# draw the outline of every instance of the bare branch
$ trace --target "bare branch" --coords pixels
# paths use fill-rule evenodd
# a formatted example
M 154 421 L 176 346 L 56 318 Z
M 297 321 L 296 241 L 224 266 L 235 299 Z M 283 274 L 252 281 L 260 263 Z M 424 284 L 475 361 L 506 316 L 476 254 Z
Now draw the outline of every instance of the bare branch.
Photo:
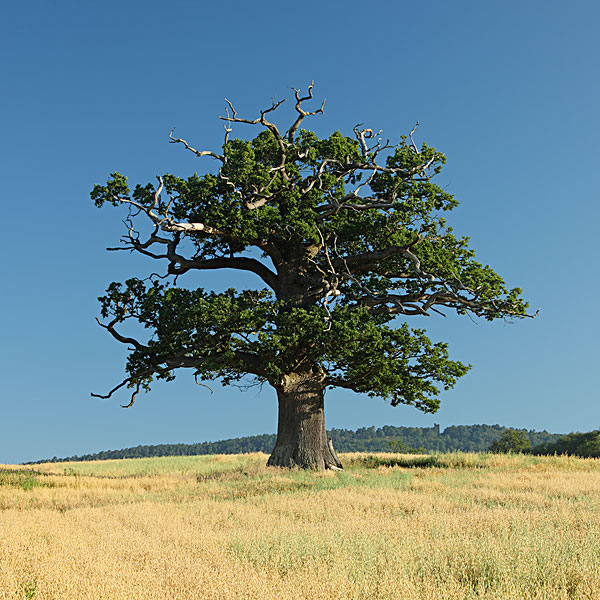
M 111 398 L 114 393 L 121 388 L 126 385 L 134 381 L 134 376 L 130 376 L 124 380 L 119 384 L 112 389 L 108 394 L 104 395 L 96 394 L 91 392 L 91 397 L 95 397 L 103 399 L 107 399 Z M 135 398 L 140 390 L 141 384 L 138 380 L 135 384 L 136 388 L 132 394 L 130 402 L 126 405 L 121 405 L 122 408 L 130 408 L 134 404 Z M 150 370 L 141 375 L 143 377 L 153 372 Z
M 230 127 L 230 123 L 227 122 L 224 124 L 225 134 L 223 146 L 224 147 L 228 144 L 229 135 L 232 131 L 232 128 Z M 229 107 L 226 107 L 226 112 L 228 118 L 229 116 Z M 226 156 L 224 154 L 224 158 L 223 162 L 225 163 L 227 160 Z M 230 104 L 228 100 L 227 102 Z
M 138 341 L 133 338 L 123 336 L 114 329 L 114 326 L 117 322 L 122 321 L 122 318 L 116 317 L 107 325 L 103 324 L 97 317 L 96 320 L 100 326 L 109 331 L 110 334 L 116 339 L 122 343 L 129 344 L 133 345 L 136 349 L 141 350 L 147 350 L 148 346 L 143 345 Z
M 158 176 L 157 178 L 159 182 L 159 186 L 155 192 L 154 199 L 154 203 L 152 208 L 155 209 L 158 205 L 160 199 L 160 195 L 163 188 L 163 181 L 162 177 Z
M 415 125 L 411 131 L 409 135 L 412 143 L 413 148 L 417 154 L 420 154 L 419 150 L 417 148 L 412 136 L 416 129 L 419 125 L 419 121 L 417 120 Z
M 534 314 L 522 314 L 509 308 L 499 308 L 495 302 L 487 303 L 467 298 L 455 292 L 444 290 L 438 290 L 432 293 L 419 296 L 397 296 L 392 294 L 384 295 L 378 297 L 364 298 L 356 306 L 366 306 L 371 314 L 397 314 L 414 315 L 418 314 L 428 316 L 430 310 L 443 315 L 440 311 L 432 307 L 436 305 L 454 309 L 465 309 L 478 316 L 485 316 L 491 313 L 499 312 L 505 316 L 513 316 L 535 318 L 539 311 Z M 407 306 L 410 310 L 406 310 Z
M 304 111 L 302 108 L 302 102 L 313 99 L 312 90 L 314 86 L 314 80 L 308 87 L 308 95 L 304 97 L 300 97 L 300 90 L 292 88 L 295 92 L 296 102 L 295 108 L 299 115 L 288 131 L 286 135 L 290 143 L 294 143 L 294 135 L 305 117 L 309 116 L 313 116 L 317 114 L 323 114 L 324 110 L 325 99 L 324 99 L 320 108 L 314 111 Z
M 195 373 L 194 376 L 195 381 L 197 385 L 205 387 L 211 392 L 211 394 L 215 392 L 207 385 L 203 383 L 198 381 L 198 373 Z
M 170 143 L 182 143 L 186 148 L 197 156 L 201 157 L 204 156 L 210 156 L 223 162 L 224 162 L 224 156 L 215 153 L 207 150 L 203 151 L 199 151 L 195 149 L 188 144 L 186 140 L 179 138 L 174 138 L 173 135 L 175 128 L 173 128 L 169 135 L 170 139 Z
M 171 358 L 155 358 L 156 366 L 145 370 L 138 374 L 129 376 L 111 390 L 105 395 L 91 393 L 92 397 L 107 399 L 111 398 L 116 391 L 131 383 L 136 385 L 136 389 L 132 394 L 130 402 L 126 405 L 120 405 L 124 408 L 128 408 L 133 405 L 136 397 L 140 390 L 142 384 L 141 380 L 156 373 L 163 374 L 176 368 L 198 368 L 201 363 L 209 357 L 196 358 L 185 356 L 179 356 Z M 262 377 L 262 362 L 257 355 L 244 352 L 237 351 L 232 353 L 245 363 L 250 372 Z M 213 390 L 207 385 L 202 383 L 197 380 L 198 373 L 194 373 L 194 377 L 197 384 L 207 388 L 213 393 Z M 166 365 L 166 367 L 157 366 L 162 363 Z
M 134 403 L 136 395 L 139 393 L 140 389 L 140 383 L 136 383 L 136 389 L 132 394 L 129 404 L 125 405 L 121 405 L 122 408 L 130 408 Z
M 276 110 L 276 109 L 287 100 L 283 99 L 277 102 L 274 99 L 270 108 L 260 111 L 260 116 L 252 120 L 237 117 L 237 112 L 230 101 L 226 98 L 227 103 L 233 114 L 230 117 L 228 111 L 226 117 L 220 117 L 218 118 L 229 123 L 242 123 L 254 125 L 255 124 L 262 124 L 273 132 L 277 139 L 282 138 L 275 124 L 266 120 L 265 115 Z
M 419 233 L 416 241 L 407 246 L 390 246 L 380 251 L 368 252 L 355 255 L 351 255 L 343 259 L 337 259 L 333 262 L 340 265 L 343 260 L 350 273 L 354 273 L 372 268 L 375 265 L 393 256 L 402 255 L 408 258 L 413 263 L 413 267 L 415 274 L 431 283 L 435 282 L 434 276 L 421 270 L 421 263 L 418 257 L 409 249 L 421 240 Z
M 358 129 L 363 124 L 359 122 L 353 129 L 355 135 L 361 146 L 362 154 L 365 159 L 367 158 L 368 150 L 367 144 L 365 140 L 365 136 L 369 137 L 373 134 L 371 129 L 366 129 L 362 130 Z
M 198 270 L 208 270 L 225 268 L 229 268 L 253 272 L 257 275 L 270 287 L 275 290 L 278 288 L 278 279 L 277 275 L 261 262 L 255 259 L 247 257 L 219 257 L 201 260 L 189 260 L 169 252 L 165 256 L 172 261 L 171 265 L 180 264 L 179 268 L 170 269 L 171 274 L 181 274 L 191 269 Z
M 130 205 L 135 207 L 146 214 L 150 219 L 164 231 L 171 232 L 194 233 L 202 233 L 218 237 L 229 237 L 228 233 L 217 229 L 203 223 L 195 223 L 177 222 L 171 218 L 158 215 L 150 208 L 146 207 L 131 199 L 126 197 L 115 197 L 115 200 L 124 204 Z
M 330 300 L 333 296 L 333 299 L 337 298 L 341 293 L 338 289 L 340 278 L 333 266 L 330 256 L 329 250 L 325 239 L 320 229 L 316 227 L 321 243 L 319 250 L 322 248 L 325 254 L 327 264 L 325 272 L 314 259 L 309 259 L 315 266 L 317 270 L 321 273 L 322 277 L 321 281 L 322 285 L 318 292 L 319 294 L 325 291 L 322 301 L 322 304 L 327 314 L 326 320 L 327 324 L 326 332 L 330 330 L 332 325 L 332 316 L 329 307 Z
M 218 117 L 230 124 L 235 122 L 240 123 L 244 123 L 253 125 L 260 123 L 271 131 L 278 143 L 281 156 L 280 163 L 276 170 L 280 171 L 286 181 L 291 181 L 286 169 L 286 145 L 276 125 L 265 118 L 267 114 L 274 111 L 286 101 L 286 98 L 276 102 L 274 98 L 271 107 L 260 111 L 260 117 L 252 120 L 237 117 L 237 113 L 231 102 L 227 99 L 225 99 L 232 112 L 230 117 L 227 109 L 227 117 Z M 254 203 L 247 201 L 246 208 L 257 208 L 263 205 L 267 200 Z M 225 181 L 235 188 L 234 184 L 221 174 Z
M 111 390 L 110 390 L 108 394 L 104 395 L 99 394 L 91 393 L 91 397 L 95 397 L 103 399 L 107 399 L 111 398 L 114 393 L 121 388 L 130 382 L 132 378 L 128 377 L 123 381 L 116 386 Z
M 254 210 L 261 207 L 266 204 L 269 200 L 273 198 L 273 195 L 268 195 L 252 194 L 251 197 L 258 197 L 259 199 L 255 201 L 251 202 L 245 199 L 244 203 L 245 207 L 250 210 Z
M 278 284 L 277 275 L 265 265 L 258 260 L 247 257 L 218 257 L 211 259 L 188 259 L 177 253 L 177 247 L 187 229 L 183 228 L 178 229 L 164 226 L 165 220 L 172 221 L 168 216 L 160 217 L 151 210 L 144 207 L 140 207 L 155 223 L 154 230 L 146 241 L 142 242 L 130 226 L 127 236 L 122 239 L 124 246 L 106 249 L 113 251 L 134 250 L 153 259 L 166 259 L 170 261 L 168 273 L 174 275 L 180 275 L 192 269 L 202 270 L 207 269 L 230 268 L 254 272 L 268 285 L 275 290 Z M 166 252 L 159 254 L 148 249 L 155 244 L 166 246 Z M 160 228 L 173 232 L 173 238 L 162 237 L 156 234 Z M 255 244 L 266 252 L 270 250 L 258 240 Z M 136 203 L 127 199 L 121 199 L 125 203 Z M 221 233 L 223 237 L 227 238 L 228 234 Z
M 392 314 L 415 315 L 429 316 L 428 312 L 420 305 L 416 303 L 424 298 L 410 294 L 404 295 L 386 294 L 382 295 L 362 298 L 357 305 L 367 308 L 371 314 Z
M 387 142 L 385 146 L 381 147 L 379 141 L 373 148 L 368 148 L 366 141 L 366 139 L 371 139 L 382 133 L 381 130 L 375 134 L 372 129 L 368 128 L 363 129 L 359 129 L 362 125 L 362 123 L 358 123 L 353 129 L 354 133 L 361 146 L 362 156 L 366 159 L 370 151 L 377 149 L 377 153 L 384 149 L 391 147 L 392 146 L 388 146 L 389 140 Z

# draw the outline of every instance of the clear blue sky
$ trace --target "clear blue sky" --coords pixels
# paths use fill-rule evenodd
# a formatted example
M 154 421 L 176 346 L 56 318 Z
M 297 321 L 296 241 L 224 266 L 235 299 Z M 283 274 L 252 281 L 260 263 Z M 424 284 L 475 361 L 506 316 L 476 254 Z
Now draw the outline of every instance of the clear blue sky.
M 186 175 L 212 166 L 167 141 L 171 127 L 199 147 L 217 149 L 222 140 L 224 96 L 233 101 L 240 114 L 250 114 L 315 79 L 315 97 L 327 97 L 325 116 L 311 122 L 321 135 L 337 129 L 347 133 L 360 121 L 396 140 L 419 120 L 417 139 L 445 152 L 449 161 L 440 180 L 462 203 L 449 217 L 458 232 L 469 236 L 479 258 L 502 274 L 510 286 L 520 286 L 539 318 L 511 324 L 472 322 L 467 318 L 415 318 L 414 326 L 427 326 L 432 338 L 449 341 L 452 357 L 473 364 L 473 370 L 442 398 L 442 409 L 434 416 L 342 391 L 326 394 L 326 420 L 329 427 L 492 423 L 560 432 L 600 428 L 597 380 L 600 287 L 598 264 L 598 149 L 600 89 L 598 74 L 600 8 L 596 2 L 521 1 L 343 2 L 196 2 L 35 0 L 5 3 L 0 10 L 0 51 L 2 70 L 0 162 L 2 293 L 1 297 L 0 464 L 154 443 L 194 442 L 276 431 L 276 399 L 270 388 L 245 393 L 216 385 L 213 396 L 183 373 L 174 384 L 158 385 L 127 411 L 119 407 L 126 395 L 106 401 L 90 398 L 90 391 L 105 392 L 123 378 L 125 349 L 96 324 L 97 299 L 110 281 L 151 272 L 157 265 L 129 255 L 104 251 L 118 240 L 122 228 L 118 210 L 93 208 L 88 192 L 116 169 L 142 184 L 165 172 Z M 205 285 L 231 283 L 230 274 L 206 276 Z

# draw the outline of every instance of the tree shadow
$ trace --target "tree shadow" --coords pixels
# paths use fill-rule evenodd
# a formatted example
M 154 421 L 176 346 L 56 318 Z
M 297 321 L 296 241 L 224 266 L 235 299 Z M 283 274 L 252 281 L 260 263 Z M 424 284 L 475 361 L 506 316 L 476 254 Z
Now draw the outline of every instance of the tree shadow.
M 448 467 L 448 465 L 440 461 L 437 456 L 432 455 L 404 456 L 397 456 L 395 457 L 368 455 L 352 459 L 351 464 L 358 465 L 368 468 L 389 467 L 417 468 L 436 467 Z

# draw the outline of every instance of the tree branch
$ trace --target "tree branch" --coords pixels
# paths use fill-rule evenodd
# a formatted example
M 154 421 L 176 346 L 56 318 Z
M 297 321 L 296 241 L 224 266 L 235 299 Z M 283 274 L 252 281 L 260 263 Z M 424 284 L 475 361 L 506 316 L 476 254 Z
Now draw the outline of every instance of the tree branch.
M 293 88 L 295 94 L 296 102 L 295 109 L 299 114 L 296 120 L 289 129 L 286 134 L 287 138 L 290 143 L 294 143 L 294 135 L 305 117 L 309 116 L 313 116 L 317 114 L 323 114 L 324 110 L 325 98 L 319 110 L 313 111 L 304 111 L 302 108 L 302 102 L 313 99 L 312 90 L 314 86 L 314 80 L 308 87 L 308 95 L 304 97 L 300 97 L 300 90 Z
M 153 362 L 155 362 L 156 366 L 126 378 L 112 389 L 106 395 L 91 393 L 92 397 L 107 399 L 111 398 L 113 394 L 124 386 L 130 383 L 134 383 L 136 388 L 131 397 L 130 402 L 126 405 L 121 405 L 122 408 L 130 408 L 134 403 L 136 397 L 140 390 L 142 384 L 140 380 L 157 373 L 165 373 L 177 368 L 197 368 L 206 360 L 214 360 L 215 356 L 211 356 L 196 358 L 182 355 L 174 357 L 156 357 Z M 250 373 L 260 376 L 264 376 L 262 368 L 262 362 L 258 356 L 253 354 L 241 351 L 236 351 L 227 354 L 231 354 L 246 365 L 246 370 Z M 197 381 L 197 373 L 195 373 L 195 382 L 208 388 L 212 392 L 213 390 L 208 386 Z M 144 348 L 148 348 L 137 341 L 135 343 Z M 159 364 L 165 364 L 165 367 L 160 367 Z
M 334 266 L 347 266 L 350 273 L 372 270 L 372 268 L 381 262 L 393 256 L 402 255 L 409 259 L 413 263 L 413 267 L 415 274 L 431 283 L 435 282 L 434 276 L 421 270 L 421 263 L 418 257 L 409 249 L 421 240 L 420 233 L 418 239 L 408 246 L 390 246 L 381 251 L 369 252 L 336 259 L 334 261 Z M 402 275 L 409 276 L 409 274 L 403 274 Z
M 127 197 L 114 197 L 115 201 L 132 206 L 145 213 L 152 221 L 155 225 L 159 226 L 161 230 L 169 232 L 196 233 L 202 233 L 213 236 L 226 238 L 231 236 L 228 232 L 221 231 L 203 223 L 194 223 L 176 222 L 166 214 L 163 216 L 156 214 L 153 209 L 157 203 L 158 191 L 155 195 L 155 201 L 154 206 L 150 208 L 139 203 Z M 162 177 L 157 177 L 160 183 L 159 190 L 162 189 L 163 182 Z
M 177 247 L 181 239 L 181 232 L 175 232 L 172 239 L 161 237 L 156 234 L 160 226 L 155 224 L 155 229 L 145 242 L 141 242 L 138 236 L 134 234 L 133 227 L 129 227 L 127 238 L 123 239 L 124 243 L 130 244 L 122 247 L 106 248 L 111 251 L 133 250 L 155 259 L 166 259 L 170 261 L 168 269 L 168 274 L 179 275 L 193 269 L 197 270 L 229 268 L 253 272 L 259 276 L 269 287 L 276 291 L 278 284 L 277 275 L 265 265 L 256 259 L 245 257 L 220 257 L 202 260 L 186 258 L 177 253 Z M 155 244 L 161 244 L 166 246 L 166 253 L 160 255 L 147 249 Z
M 261 124 L 271 130 L 277 139 L 282 138 L 275 124 L 266 120 L 265 115 L 276 110 L 276 109 L 287 100 L 283 99 L 277 102 L 274 99 L 270 108 L 260 111 L 260 117 L 252 120 L 237 117 L 237 112 L 230 101 L 226 98 L 225 100 L 232 112 L 232 116 L 227 115 L 226 117 L 220 117 L 218 118 L 229 123 L 238 122 L 236 123 L 255 124 Z
M 416 130 L 419 125 L 420 124 L 418 120 L 417 120 L 415 125 L 411 131 L 409 135 L 410 138 L 412 143 L 413 148 L 415 152 L 415 153 L 420 154 L 419 150 L 417 148 L 412 136 L 413 136 L 413 134 Z
M 265 265 L 256 259 L 245 257 L 220 257 L 202 260 L 188 260 L 178 256 L 174 258 L 167 256 L 172 261 L 168 271 L 173 274 L 181 274 L 191 269 L 206 270 L 228 268 L 252 272 L 259 276 L 266 284 L 274 290 L 278 288 L 278 276 Z M 180 264 L 180 268 L 170 267 L 175 264 Z
M 199 151 L 195 149 L 188 144 L 186 140 L 179 138 L 174 138 L 173 135 L 175 128 L 173 128 L 169 135 L 170 143 L 180 143 L 184 144 L 185 148 L 195 154 L 195 155 L 200 157 L 205 156 L 210 156 L 223 162 L 224 162 L 224 156 L 220 155 L 208 150 L 203 151 Z
M 136 349 L 141 350 L 149 350 L 148 346 L 142 344 L 134 338 L 123 336 L 114 329 L 114 325 L 118 322 L 122 321 L 124 319 L 121 317 L 116 317 L 107 325 L 103 324 L 97 317 L 96 320 L 100 326 L 108 330 L 111 335 L 116 339 L 122 343 L 127 344 L 133 345 Z M 125 313 L 127 312 L 125 308 Z

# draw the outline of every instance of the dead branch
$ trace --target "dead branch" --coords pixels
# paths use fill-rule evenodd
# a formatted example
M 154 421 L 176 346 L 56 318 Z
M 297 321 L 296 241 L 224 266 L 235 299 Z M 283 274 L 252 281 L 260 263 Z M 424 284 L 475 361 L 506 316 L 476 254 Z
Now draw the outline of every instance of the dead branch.
M 133 206 L 140 211 L 145 213 L 152 221 L 164 231 L 171 232 L 196 233 L 196 232 L 219 237 L 227 237 L 229 234 L 203 223 L 195 223 L 177 222 L 170 217 L 158 215 L 153 211 L 154 207 L 147 207 L 127 197 L 119 197 L 115 196 L 114 200 L 123 204 Z M 162 189 L 163 182 L 162 177 L 158 177 L 159 183 L 159 189 Z M 155 205 L 157 201 L 158 191 L 155 195 Z
M 320 108 L 314 111 L 304 111 L 301 103 L 313 99 L 312 90 L 314 86 L 314 80 L 308 87 L 308 94 L 304 97 L 300 97 L 300 90 L 292 87 L 295 93 L 296 101 L 295 109 L 299 114 L 296 120 L 285 134 L 290 144 L 294 142 L 294 135 L 302 122 L 307 116 L 313 116 L 319 114 L 323 114 L 324 110 L 325 99 L 324 99 Z
M 358 123 L 353 129 L 356 137 L 360 144 L 363 158 L 367 159 L 369 153 L 376 150 L 376 154 L 383 150 L 391 147 L 388 139 L 385 146 L 381 146 L 380 139 L 375 146 L 369 148 L 366 142 L 366 139 L 374 138 L 382 133 L 382 130 L 375 132 L 371 128 L 359 129 L 362 125 L 362 123 Z
M 252 120 L 238 117 L 237 112 L 230 101 L 226 98 L 225 100 L 233 113 L 230 117 L 228 110 L 226 118 L 221 116 L 218 118 L 229 123 L 242 123 L 254 125 L 259 123 L 271 130 L 278 139 L 282 138 L 275 124 L 266 120 L 265 115 L 274 111 L 287 100 L 283 99 L 277 102 L 272 101 L 272 106 L 264 110 L 260 110 L 260 116 Z
M 416 129 L 419 125 L 419 121 L 417 120 L 415 125 L 411 131 L 409 135 L 412 143 L 413 148 L 415 152 L 415 153 L 420 154 L 419 150 L 417 148 L 412 136 Z
M 173 128 L 169 134 L 170 142 L 168 143 L 180 143 L 184 144 L 185 148 L 195 154 L 195 155 L 200 157 L 205 156 L 210 156 L 223 162 L 224 162 L 224 156 L 220 155 L 208 150 L 200 151 L 196 150 L 188 144 L 186 140 L 179 138 L 174 138 L 173 135 L 175 128 Z

